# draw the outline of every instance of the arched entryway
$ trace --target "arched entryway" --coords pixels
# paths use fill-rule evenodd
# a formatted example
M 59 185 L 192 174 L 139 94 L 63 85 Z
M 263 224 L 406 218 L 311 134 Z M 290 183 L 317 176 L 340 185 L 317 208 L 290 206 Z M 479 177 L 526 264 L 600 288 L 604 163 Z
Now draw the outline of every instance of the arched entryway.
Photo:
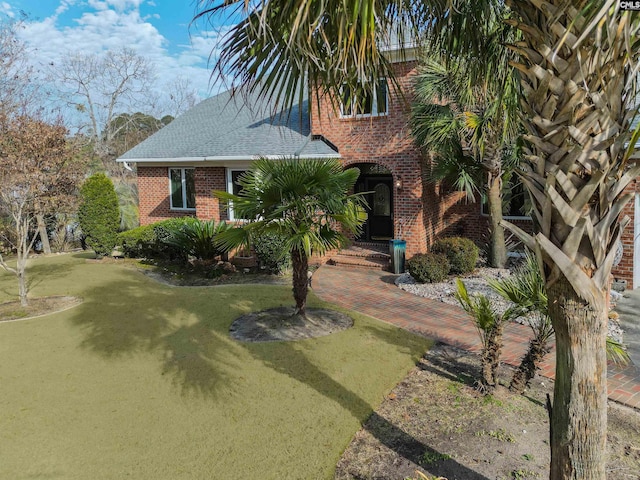
M 391 173 L 384 165 L 360 163 L 352 166 L 357 167 L 361 172 L 355 187 L 355 193 L 367 192 L 366 197 L 368 204 L 366 221 L 361 234 L 356 240 L 371 242 L 384 242 L 394 237 L 393 215 L 394 207 L 394 199 L 393 178 Z

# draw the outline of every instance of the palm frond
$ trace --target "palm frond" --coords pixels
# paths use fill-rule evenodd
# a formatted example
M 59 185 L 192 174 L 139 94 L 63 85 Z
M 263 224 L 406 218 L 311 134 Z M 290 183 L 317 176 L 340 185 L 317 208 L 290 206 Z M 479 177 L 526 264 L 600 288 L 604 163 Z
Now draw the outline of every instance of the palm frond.
M 610 337 L 607 337 L 606 342 L 606 348 L 607 358 L 615 364 L 619 366 L 627 366 L 631 361 L 628 353 L 624 345 Z

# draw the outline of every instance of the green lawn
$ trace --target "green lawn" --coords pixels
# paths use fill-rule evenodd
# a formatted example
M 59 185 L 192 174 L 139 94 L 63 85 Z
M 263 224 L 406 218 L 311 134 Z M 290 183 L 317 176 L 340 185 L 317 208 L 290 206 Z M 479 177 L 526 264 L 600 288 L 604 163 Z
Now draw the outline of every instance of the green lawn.
M 119 265 L 90 263 L 80 254 L 31 261 L 32 296 L 71 295 L 84 297 L 84 303 L 68 311 L 26 321 L 0 324 L 0 479 L 319 479 L 330 478 L 339 456 L 367 416 L 428 348 L 428 341 L 355 313 L 355 327 L 349 330 L 318 339 L 287 343 L 241 344 L 229 338 L 228 327 L 237 316 L 248 311 L 292 303 L 290 288 L 255 285 L 183 288 L 162 286 L 136 271 Z M 15 278 L 0 272 L 0 302 L 14 299 Z M 322 305 L 311 295 L 310 306 Z

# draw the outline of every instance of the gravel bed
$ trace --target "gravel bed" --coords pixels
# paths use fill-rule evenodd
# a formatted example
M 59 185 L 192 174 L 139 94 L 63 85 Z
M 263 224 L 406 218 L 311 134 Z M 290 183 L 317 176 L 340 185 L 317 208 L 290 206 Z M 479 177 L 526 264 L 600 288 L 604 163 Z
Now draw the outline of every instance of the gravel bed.
M 491 300 L 491 304 L 498 313 L 504 313 L 512 303 L 504 299 L 489 287 L 486 279 L 501 279 L 511 275 L 511 271 L 507 269 L 502 269 L 483 267 L 477 269 L 471 274 L 460 276 L 464 283 L 470 295 L 485 295 Z M 405 273 L 396 278 L 395 283 L 399 288 L 415 295 L 440 301 L 444 303 L 456 306 L 460 306 L 454 295 L 456 288 L 455 277 L 450 277 L 446 282 L 419 284 L 409 273 Z M 617 320 L 609 319 L 609 336 L 623 344 L 623 332 Z M 529 320 L 519 316 L 515 321 L 528 326 Z M 616 293 L 612 291 L 612 302 L 616 300 Z

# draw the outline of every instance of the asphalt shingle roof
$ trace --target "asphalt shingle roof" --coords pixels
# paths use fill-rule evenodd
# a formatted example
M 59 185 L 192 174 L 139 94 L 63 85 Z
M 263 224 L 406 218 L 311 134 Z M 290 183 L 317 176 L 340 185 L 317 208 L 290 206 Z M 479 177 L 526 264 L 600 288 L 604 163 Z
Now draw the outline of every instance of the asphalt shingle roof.
M 322 140 L 310 138 L 309 103 L 307 98 L 294 106 L 289 114 L 285 111 L 274 114 L 273 106 L 267 100 L 258 100 L 256 95 L 233 95 L 228 91 L 203 101 L 121 156 L 118 161 L 137 161 L 195 159 L 251 159 L 260 156 L 324 156 L 338 157 L 338 153 Z

